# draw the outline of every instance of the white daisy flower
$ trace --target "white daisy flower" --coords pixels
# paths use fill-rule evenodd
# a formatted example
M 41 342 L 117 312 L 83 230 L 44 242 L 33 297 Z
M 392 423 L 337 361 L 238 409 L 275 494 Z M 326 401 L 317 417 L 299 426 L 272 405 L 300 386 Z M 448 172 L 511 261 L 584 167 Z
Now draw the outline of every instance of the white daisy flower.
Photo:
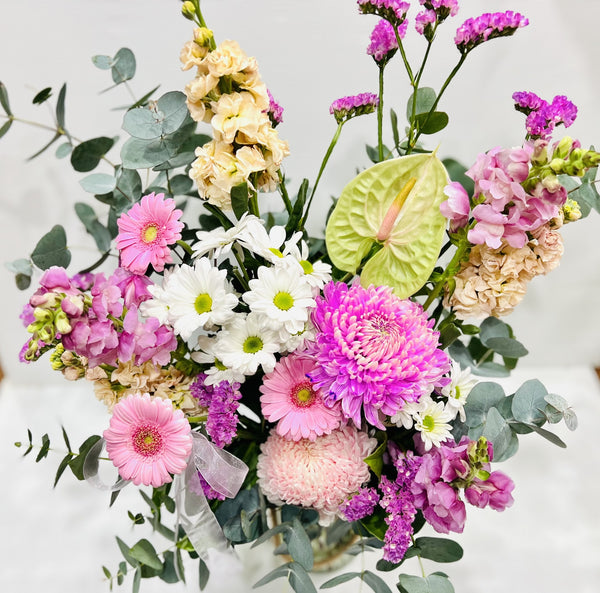
M 463 370 L 458 362 L 452 360 L 451 373 L 451 383 L 442 389 L 441 394 L 447 398 L 447 408 L 454 413 L 453 417 L 454 419 L 458 413 L 462 422 L 466 421 L 466 415 L 464 411 L 464 406 L 469 394 L 478 381 L 472 374 L 469 367 Z
M 304 326 L 302 331 L 292 334 L 283 328 L 279 331 L 279 340 L 281 344 L 281 352 L 293 352 L 303 350 L 306 342 L 314 341 L 316 333 L 315 327 L 314 326 L 310 319 Z
M 229 254 L 235 242 L 240 235 L 244 235 L 244 231 L 248 225 L 253 226 L 258 222 L 262 226 L 259 219 L 253 215 L 245 213 L 239 221 L 231 228 L 227 230 L 221 227 L 208 231 L 197 231 L 196 236 L 198 241 L 193 247 L 193 257 L 196 258 L 209 254 L 211 258 L 216 260 L 221 256 Z
M 219 333 L 215 337 L 203 336 L 198 337 L 198 346 L 199 350 L 190 353 L 191 359 L 200 364 L 208 364 L 213 365 L 203 372 L 206 374 L 205 383 L 208 385 L 214 385 L 224 381 L 231 383 L 243 383 L 246 376 L 242 373 L 224 365 L 215 354 L 215 347 Z
M 390 418 L 390 421 L 398 427 L 403 427 L 408 430 L 413 427 L 417 415 L 427 409 L 430 404 L 434 403 L 432 399 L 428 396 L 424 397 L 421 397 L 419 401 L 415 402 L 405 402 L 402 408 L 395 415 Z
M 451 431 L 452 427 L 450 422 L 454 417 L 452 412 L 445 407 L 443 402 L 434 402 L 432 400 L 425 410 L 416 414 L 415 419 L 415 429 L 419 431 L 423 442 L 425 451 L 431 450 L 432 446 L 439 447 L 440 443 L 451 437 Z
M 280 345 L 275 332 L 267 327 L 257 315 L 251 313 L 245 319 L 238 315 L 218 334 L 214 349 L 215 356 L 226 367 L 244 375 L 254 375 L 260 365 L 266 374 L 274 369 L 276 362 L 275 354 L 279 351 Z
M 165 297 L 166 293 L 163 287 L 168 280 L 169 275 L 173 272 L 165 270 L 165 274 L 163 277 L 163 286 L 157 284 L 149 285 L 147 288 L 153 298 L 141 303 L 139 309 L 143 317 L 152 317 L 157 318 L 162 325 L 168 324 L 169 308 L 169 304 Z
M 312 263 L 308 260 L 309 254 L 309 250 L 308 246 L 304 241 L 300 241 L 298 244 L 286 243 L 283 254 L 283 258 L 274 263 L 278 266 L 290 266 L 299 268 L 300 273 L 304 274 L 307 281 L 316 291 L 321 290 L 325 284 L 331 280 L 331 266 L 321 261 L 317 261 Z
M 206 258 L 199 258 L 193 268 L 187 265 L 183 265 L 169 277 L 163 296 L 169 307 L 169 323 L 173 327 L 175 334 L 180 335 L 183 339 L 188 340 L 196 330 L 224 324 L 234 316 L 233 308 L 238 304 L 238 299 L 232 292 L 226 280 L 226 270 L 219 270 Z
M 263 266 L 258 269 L 258 278 L 249 281 L 250 290 L 242 295 L 243 300 L 250 306 L 251 311 L 260 315 L 267 326 L 276 331 L 283 327 L 290 334 L 295 334 L 304 330 L 305 325 L 309 318 L 309 310 L 316 306 L 311 286 L 306 281 L 304 275 L 299 275 L 296 270 L 277 267 L 270 267 Z
M 286 234 L 285 227 L 276 225 L 267 231 L 262 220 L 256 219 L 250 221 L 238 238 L 240 244 L 248 250 L 272 263 L 276 262 L 284 256 L 282 250 L 284 251 L 294 245 L 300 240 L 302 233 L 298 232 L 293 235 L 290 239 L 286 241 Z

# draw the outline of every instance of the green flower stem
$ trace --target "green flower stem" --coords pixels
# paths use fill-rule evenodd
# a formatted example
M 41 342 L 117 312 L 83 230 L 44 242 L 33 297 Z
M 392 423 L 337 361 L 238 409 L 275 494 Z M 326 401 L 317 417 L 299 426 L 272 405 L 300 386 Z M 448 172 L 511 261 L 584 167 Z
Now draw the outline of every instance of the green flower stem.
M 300 222 L 298 230 L 303 230 L 305 225 L 312 202 L 318 185 L 325 168 L 336 144 L 339 139 L 343 125 L 344 125 L 345 121 L 339 122 L 335 133 L 326 152 L 321 164 L 315 183 L 313 187 L 302 218 Z
M 377 109 L 377 124 L 378 146 L 378 161 L 381 162 L 384 160 L 383 155 L 383 105 L 384 83 L 384 74 L 385 64 L 381 64 L 379 67 L 379 91 L 378 95 L 379 99 Z
M 239 265 L 239 269 L 243 275 L 242 277 L 238 275 L 238 279 L 246 291 L 249 290 L 249 282 L 250 280 L 246 269 L 243 262 L 240 252 L 234 248 L 232 251 Z
M 429 111 L 423 123 L 424 128 L 428 122 L 431 115 L 435 112 L 440 100 L 446 89 L 463 64 L 468 54 L 462 54 L 457 64 L 451 72 L 441 88 L 432 107 Z M 422 132 L 417 131 L 413 140 L 409 141 L 409 145 L 407 150 L 407 154 L 414 148 Z
M 224 213 L 221 209 L 214 205 L 207 202 L 204 202 L 203 206 L 217 218 L 225 230 L 231 229 L 234 225 Z
M 110 253 L 110 251 L 106 251 L 108 252 L 104 252 L 98 260 L 88 267 L 78 272 L 80 274 L 86 274 L 91 272 L 97 268 L 104 263 L 105 260 L 109 257 Z
M 404 65 L 411 84 L 414 88 L 415 82 L 413 73 L 410 65 L 408 61 L 402 41 L 399 34 L 398 27 L 393 26 L 393 28 L 400 53 L 402 57 Z
M 417 552 L 417 557 L 421 572 L 423 579 L 427 578 L 427 577 L 422 561 L 421 555 Z M 411 534 L 410 538 L 413 546 L 417 546 L 413 535 Z
M 249 209 L 250 213 L 260 218 L 260 214 L 259 210 L 257 193 L 255 190 L 251 190 L 249 198 Z
M 284 177 L 280 169 L 276 172 L 278 173 L 279 183 L 278 188 L 288 214 L 292 214 L 291 213 L 293 209 L 291 201 L 289 197 L 285 183 Z
M 470 247 L 470 244 L 465 235 L 459 243 L 456 251 L 450 262 L 442 274 L 441 278 L 435 285 L 428 297 L 423 305 L 423 309 L 427 310 L 434 300 L 439 297 L 448 280 L 454 276 L 457 272 L 461 261 L 468 251 Z
M 184 241 L 182 240 L 178 240 L 177 239 L 176 244 L 183 248 L 188 255 L 193 255 L 193 250 L 191 246 Z
M 194 0 L 194 4 L 196 9 L 196 14 L 198 19 L 198 23 L 201 27 L 208 28 L 202 13 L 199 0 Z M 212 35 L 209 42 L 209 47 L 211 51 L 216 49 L 216 43 Z

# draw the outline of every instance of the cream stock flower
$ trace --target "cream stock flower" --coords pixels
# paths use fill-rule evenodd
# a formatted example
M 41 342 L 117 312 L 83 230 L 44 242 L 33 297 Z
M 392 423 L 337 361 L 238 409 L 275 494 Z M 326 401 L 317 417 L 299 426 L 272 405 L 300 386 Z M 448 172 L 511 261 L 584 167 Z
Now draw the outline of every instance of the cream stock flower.
M 261 125 L 268 121 L 268 116 L 259 109 L 252 94 L 244 91 L 239 93 L 231 93 L 222 95 L 217 101 L 210 104 L 215 115 L 211 119 L 215 139 L 229 143 L 233 143 L 237 133 L 241 132 L 250 138 L 255 138 Z M 244 144 L 254 144 L 254 140 L 250 142 L 240 142 Z
M 251 66 L 250 60 L 240 47 L 236 41 L 228 40 L 224 40 L 216 49 L 209 53 L 205 60 L 206 65 L 210 74 L 218 78 L 229 75 L 233 75 Z

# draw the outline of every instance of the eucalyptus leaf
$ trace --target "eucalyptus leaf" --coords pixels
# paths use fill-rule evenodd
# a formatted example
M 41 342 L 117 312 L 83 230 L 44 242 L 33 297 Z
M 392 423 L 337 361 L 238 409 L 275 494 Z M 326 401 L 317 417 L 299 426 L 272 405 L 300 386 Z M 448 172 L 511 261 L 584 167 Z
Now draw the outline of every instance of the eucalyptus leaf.
M 75 210 L 78 217 L 84 225 L 87 231 L 94 239 L 99 250 L 103 253 L 109 251 L 112 237 L 108 229 L 101 224 L 92 208 L 84 203 L 79 202 L 75 204 Z
M 0 104 L 5 112 L 7 116 L 12 116 L 13 114 L 10 107 L 7 90 L 5 85 L 0 81 Z
M 33 104 L 41 104 L 48 100 L 52 95 L 52 89 L 51 87 L 47 87 L 42 90 L 38 92 L 35 96 L 32 101 Z
M 103 70 L 107 70 L 111 68 L 113 64 L 113 58 L 109 56 L 103 55 L 97 55 L 92 57 L 92 61 L 94 65 L 98 68 Z
M 181 174 L 173 177 L 170 181 L 170 188 L 173 195 L 185 195 L 192 189 L 193 185 L 193 181 L 189 176 Z
M 424 558 L 440 563 L 446 563 L 455 562 L 461 559 L 463 555 L 463 549 L 458 543 L 448 538 L 434 537 L 420 537 L 415 540 L 415 545 L 419 550 L 419 555 Z
M 561 448 L 566 448 L 567 446 L 558 436 L 551 432 L 535 425 L 531 424 L 530 426 L 532 430 L 547 440 Z
M 284 577 L 288 577 L 290 573 L 290 567 L 292 563 L 287 563 L 276 568 L 263 577 L 253 585 L 253 589 L 260 587 L 276 579 Z
M 69 465 L 72 472 L 78 480 L 84 480 L 83 469 L 84 464 L 90 450 L 101 438 L 99 435 L 92 435 L 85 440 L 80 446 L 78 450 L 78 454 L 70 461 Z
M 498 452 L 494 451 L 494 462 L 501 462 L 506 460 L 515 455 L 518 451 L 519 445 L 519 441 L 517 435 L 513 430 L 511 434 L 510 439 L 504 450 Z M 512 423 L 509 427 L 513 428 Z
M 481 435 L 493 444 L 495 455 L 502 456 L 509 447 L 512 439 L 512 432 L 507 422 L 496 408 L 492 407 L 488 411 L 484 428 Z
M 429 87 L 424 87 L 417 89 L 416 94 L 415 116 L 428 113 L 432 108 L 435 103 L 436 97 L 436 93 L 434 89 Z M 414 93 L 408 99 L 406 110 L 406 115 L 408 122 L 412 121 Z
M 15 275 L 15 281 L 16 285 L 19 290 L 25 290 L 29 288 L 31 284 L 31 276 L 19 273 Z
M 135 571 L 132 586 L 132 593 L 139 593 L 140 585 L 142 576 L 142 572 L 141 567 L 138 566 Z
M 416 129 L 422 134 L 431 135 L 440 131 L 448 125 L 449 121 L 449 116 L 444 112 L 440 112 L 436 111 L 436 112 L 424 114 L 418 114 L 415 118 Z
M 326 589 L 335 587 L 340 584 L 347 582 L 355 578 L 360 578 L 362 573 L 356 572 L 348 572 L 350 573 L 345 573 L 328 580 L 321 585 L 319 589 Z
M 526 382 L 515 392 L 512 403 L 512 412 L 516 420 L 528 424 L 532 424 L 543 423 L 546 418 L 545 414 L 547 390 L 538 379 L 533 379 Z
M 65 82 L 61 88 L 57 99 L 56 108 L 56 118 L 59 130 L 64 130 L 65 126 L 65 107 L 66 91 L 67 87 Z
M 33 272 L 33 268 L 30 260 L 25 258 L 21 258 L 10 262 L 5 263 L 5 267 L 10 271 L 16 274 L 22 274 L 26 275 L 31 276 Z
M 362 579 L 364 583 L 368 585 L 375 593 L 393 593 L 389 587 L 382 578 L 372 572 L 368 570 L 365 570 L 362 575 Z
M 8 119 L 0 128 L 0 138 L 2 138 L 8 131 L 11 127 L 13 123 L 14 119 Z
M 163 137 L 156 140 L 149 141 L 131 137 L 123 145 L 121 149 L 121 158 L 124 167 L 128 169 L 140 169 L 151 168 L 167 161 L 175 155 L 170 149 Z
M 484 344 L 501 356 L 512 358 L 519 358 L 528 354 L 528 351 L 521 343 L 514 339 L 505 337 L 498 337 L 494 338 L 488 338 Z
M 45 270 L 53 266 L 68 267 L 71 260 L 71 254 L 66 245 L 66 234 L 64 228 L 60 225 L 55 225 L 52 229 L 39 240 L 31 255 L 31 259 L 38 268 Z
M 85 191 L 94 194 L 106 194 L 111 192 L 115 189 L 116 183 L 114 176 L 102 173 L 94 173 L 80 180 L 80 184 Z
M 114 139 L 106 137 L 99 137 L 81 143 L 74 148 L 71 154 L 71 163 L 74 169 L 79 172 L 89 172 L 96 168 L 100 161 L 112 147 L 114 143 Z
M 136 61 L 133 52 L 127 48 L 122 48 L 115 54 L 111 68 L 111 73 L 113 81 L 117 84 L 119 84 L 131 79 L 135 75 L 136 67 Z
M 494 406 L 500 403 L 506 396 L 504 390 L 499 384 L 491 382 L 479 382 L 473 388 L 469 394 L 464 409 L 466 416 L 466 425 L 471 428 L 481 425 L 485 422 L 488 411 Z
M 168 550 L 163 553 L 164 560 L 161 573 L 158 575 L 160 579 L 167 583 L 175 583 L 179 581 L 179 577 L 175 568 L 175 556 L 174 552 Z
M 163 565 L 155 550 L 154 546 L 146 539 L 141 539 L 129 550 L 129 554 L 140 563 L 157 570 L 161 570 Z
M 290 530 L 286 532 L 285 537 L 289 553 L 295 562 L 299 563 L 302 567 L 308 571 L 312 570 L 313 566 L 313 550 L 309 539 L 303 527 L 298 518 L 294 518 Z
M 133 568 L 139 568 L 139 563 L 130 553 L 130 549 L 125 542 L 118 537 L 115 537 L 120 550 L 124 558 Z
M 56 149 L 55 156 L 59 159 L 65 158 L 67 156 L 72 152 L 73 147 L 71 143 L 67 142 L 62 144 Z
M 290 565 L 290 573 L 288 578 L 290 585 L 295 592 L 296 593 L 318 593 L 310 576 L 301 564 L 293 561 Z
M 398 587 L 401 593 L 454 593 L 454 588 L 446 576 L 434 573 L 424 578 L 411 575 L 403 574 L 399 575 L 399 582 Z

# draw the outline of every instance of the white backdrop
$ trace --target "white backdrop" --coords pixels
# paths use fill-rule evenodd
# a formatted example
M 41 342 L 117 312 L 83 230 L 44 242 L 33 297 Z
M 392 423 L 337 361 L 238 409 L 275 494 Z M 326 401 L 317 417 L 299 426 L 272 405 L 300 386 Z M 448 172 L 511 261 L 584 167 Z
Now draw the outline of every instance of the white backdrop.
M 594 377 L 580 367 L 570 373 L 562 368 L 600 364 L 598 292 L 600 285 L 600 251 L 596 243 L 600 221 L 595 216 L 565 229 L 566 252 L 561 267 L 548 277 L 535 279 L 525 300 L 509 320 L 532 354 L 522 364 L 533 365 L 532 375 L 547 372 L 551 388 L 575 399 L 584 414 L 582 432 L 575 434 L 574 447 L 561 456 L 529 448 L 514 467 L 515 477 L 523 480 L 520 515 L 495 515 L 471 527 L 474 538 L 464 544 L 472 556 L 453 580 L 461 593 L 525 590 L 596 592 L 600 543 L 590 512 L 599 495 L 597 462 L 589 450 L 600 414 Z M 0 591 L 20 593 L 44 586 L 48 592 L 107 591 L 96 566 L 118 560 L 111 533 L 118 527 L 123 537 L 132 539 L 125 522 L 105 523 L 104 495 L 92 496 L 85 485 L 65 482 L 49 494 L 54 464 L 33 468 L 31 458 L 21 463 L 10 445 L 30 425 L 38 435 L 64 423 L 86 435 L 90 426 L 77 426 L 83 420 L 99 431 L 105 424 L 104 412 L 88 390 L 65 385 L 44 363 L 20 366 L 15 357 L 26 337 L 17 317 L 27 296 L 14 288 L 12 274 L 1 267 L 3 330 L 0 340 L 0 360 L 9 378 L 0 394 L 1 464 L 8 477 L 19 473 L 19 484 L 2 496 L 0 521 L 3 528 Z M 190 36 L 192 24 L 180 17 L 178 0 L 30 0 L 26 3 L 0 0 L 0 80 L 6 84 L 15 115 L 48 123 L 47 107 L 30 104 L 36 92 L 49 85 L 56 92 L 67 81 L 67 126 L 73 135 L 82 139 L 119 133 L 122 112 L 110 110 L 129 101 L 123 87 L 99 95 L 110 83 L 110 75 L 93 67 L 90 56 L 115 53 L 122 45 L 132 48 L 138 60 L 138 72 L 131 84 L 138 97 L 160 82 L 162 92 L 183 88 L 192 75 L 179 71 L 179 49 Z M 462 12 L 442 29 L 424 82 L 437 88 L 458 57 L 450 39 L 462 20 L 485 11 L 515 9 L 527 14 L 532 24 L 511 38 L 492 41 L 474 51 L 440 106 L 452 115 L 449 127 L 430 141 L 431 148 L 441 142 L 440 153 L 470 164 L 478 153 L 497 145 L 516 146 L 523 138 L 523 117 L 512 109 L 511 93 L 530 89 L 546 99 L 565 93 L 580 107 L 579 119 L 568 132 L 586 145 L 600 142 L 597 24 L 600 16 L 600 4 L 594 0 L 485 0 L 461 0 Z M 374 18 L 357 15 L 354 0 L 204 0 L 205 16 L 217 39 L 234 38 L 259 61 L 263 78 L 285 110 L 280 133 L 290 143 L 292 154 L 285 162 L 286 175 L 297 184 L 304 176 L 313 180 L 335 126 L 327 108 L 339 96 L 377 90 L 376 67 L 364 52 Z M 74 173 L 67 161 L 57 161 L 52 150 L 31 163 L 25 160 L 50 137 L 48 133 L 17 122 L 0 143 L 0 236 L 2 259 L 11 260 L 29 254 L 40 236 L 58 222 L 66 226 L 75 270 L 94 258 L 93 243 L 80 228 L 71 204 L 92 199 L 77 184 L 85 174 Z M 329 201 L 355 173 L 356 167 L 368 164 L 363 146 L 375 138 L 375 117 L 360 118 L 347 126 L 322 180 L 311 229 L 318 233 Z M 402 114 L 409 92 L 399 63 L 389 66 L 386 84 L 391 93 L 386 102 Z M 415 63 L 424 44 L 413 32 L 405 44 Z M 516 573 L 516 566 L 526 554 L 532 567 Z M 64 567 L 67 556 L 81 567 L 71 573 Z M 548 504 L 539 519 L 540 497 Z M 501 542 L 494 534 L 506 523 Z M 80 411 L 77 397 L 88 398 Z M 476 572 L 468 573 L 479 553 Z

